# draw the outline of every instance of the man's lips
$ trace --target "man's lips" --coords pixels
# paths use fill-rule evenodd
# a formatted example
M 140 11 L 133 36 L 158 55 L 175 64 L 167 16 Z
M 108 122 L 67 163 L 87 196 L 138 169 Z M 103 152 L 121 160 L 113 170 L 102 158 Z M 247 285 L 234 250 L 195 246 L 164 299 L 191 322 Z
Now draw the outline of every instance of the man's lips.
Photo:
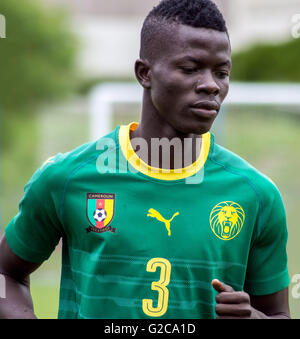
M 217 102 L 213 101 L 199 101 L 190 106 L 196 109 L 201 109 L 211 111 L 216 111 L 218 112 L 220 107 Z
M 192 110 L 196 115 L 198 115 L 204 117 L 208 117 L 215 116 L 217 115 L 220 108 L 220 106 L 214 101 L 199 101 L 190 106 Z

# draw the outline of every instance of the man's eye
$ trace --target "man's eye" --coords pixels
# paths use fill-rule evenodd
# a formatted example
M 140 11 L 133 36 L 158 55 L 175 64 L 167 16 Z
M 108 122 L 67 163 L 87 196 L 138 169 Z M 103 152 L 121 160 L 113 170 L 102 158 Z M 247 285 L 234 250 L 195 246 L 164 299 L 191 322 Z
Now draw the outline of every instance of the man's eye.
M 195 68 L 182 67 L 181 69 L 184 73 L 189 74 L 191 74 L 197 71 L 197 69 Z
M 216 72 L 216 73 L 218 77 L 223 79 L 229 76 L 229 73 L 225 71 L 218 71 L 220 72 Z

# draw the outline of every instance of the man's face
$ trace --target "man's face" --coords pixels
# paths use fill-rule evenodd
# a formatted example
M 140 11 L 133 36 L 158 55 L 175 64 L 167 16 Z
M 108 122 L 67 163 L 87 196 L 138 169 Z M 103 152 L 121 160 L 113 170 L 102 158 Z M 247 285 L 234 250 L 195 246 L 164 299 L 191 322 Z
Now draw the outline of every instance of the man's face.
M 150 90 L 152 103 L 158 113 L 162 116 L 164 120 L 176 130 L 182 133 L 202 134 L 209 131 L 220 109 L 221 104 L 227 95 L 229 87 L 229 79 L 231 64 L 231 49 L 229 39 L 226 33 L 204 28 L 196 28 L 184 25 L 177 25 L 171 38 L 164 41 L 164 48 L 157 52 L 159 56 L 150 64 L 150 72 L 151 86 Z

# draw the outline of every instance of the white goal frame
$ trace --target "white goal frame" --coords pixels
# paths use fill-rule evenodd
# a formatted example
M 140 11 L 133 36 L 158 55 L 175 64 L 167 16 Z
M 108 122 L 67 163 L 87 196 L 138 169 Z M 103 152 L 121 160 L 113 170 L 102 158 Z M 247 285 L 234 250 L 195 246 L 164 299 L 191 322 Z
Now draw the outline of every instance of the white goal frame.
M 113 110 L 113 104 L 118 103 L 142 104 L 143 89 L 138 83 L 105 83 L 95 87 L 90 94 L 89 103 L 90 125 L 90 140 L 94 141 L 107 134 L 112 130 Z M 258 83 L 231 83 L 229 93 L 223 105 L 226 111 L 226 104 L 249 105 L 275 105 L 300 106 L 300 85 L 296 84 L 282 84 L 276 83 L 272 84 Z

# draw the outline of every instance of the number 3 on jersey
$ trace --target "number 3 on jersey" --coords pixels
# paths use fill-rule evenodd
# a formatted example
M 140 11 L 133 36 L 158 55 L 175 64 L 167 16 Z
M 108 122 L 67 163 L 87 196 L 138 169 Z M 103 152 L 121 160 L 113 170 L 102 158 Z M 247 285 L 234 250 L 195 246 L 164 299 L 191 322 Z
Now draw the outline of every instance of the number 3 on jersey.
M 147 272 L 156 272 L 157 268 L 160 267 L 160 277 L 159 281 L 154 281 L 151 285 L 151 289 L 157 291 L 158 293 L 157 307 L 153 307 L 153 299 L 143 299 L 143 310 L 146 315 L 153 317 L 159 317 L 165 314 L 167 310 L 168 305 L 169 291 L 167 287 L 170 281 L 171 270 L 171 266 L 170 262 L 166 259 L 160 258 L 152 258 L 147 264 L 147 269 L 146 267 Z

